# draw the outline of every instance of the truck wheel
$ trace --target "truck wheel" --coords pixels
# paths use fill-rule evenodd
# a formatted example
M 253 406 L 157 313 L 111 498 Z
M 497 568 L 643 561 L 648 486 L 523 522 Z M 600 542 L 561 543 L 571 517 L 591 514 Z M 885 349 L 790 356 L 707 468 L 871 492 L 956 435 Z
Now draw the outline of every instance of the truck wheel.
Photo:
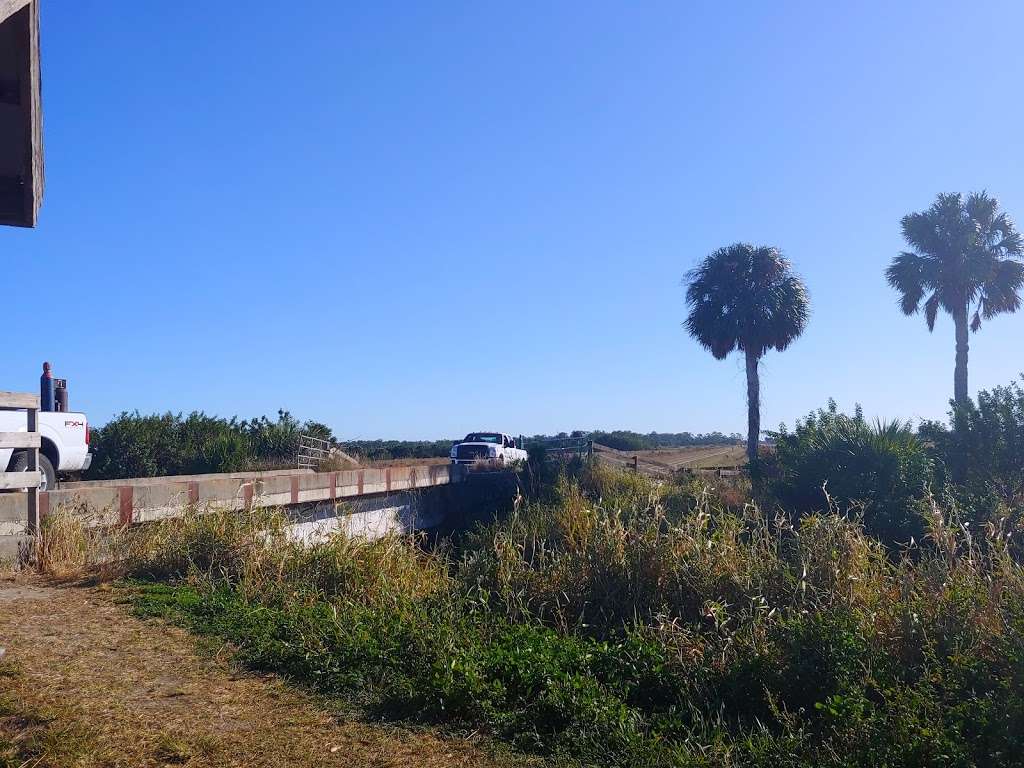
M 41 478 L 39 488 L 40 491 L 56 490 L 57 486 L 56 473 L 49 459 L 43 454 L 39 452 L 38 459 L 38 466 L 41 473 Z M 28 465 L 28 453 L 25 451 L 20 451 L 14 454 L 12 469 L 13 472 L 22 472 L 27 471 Z

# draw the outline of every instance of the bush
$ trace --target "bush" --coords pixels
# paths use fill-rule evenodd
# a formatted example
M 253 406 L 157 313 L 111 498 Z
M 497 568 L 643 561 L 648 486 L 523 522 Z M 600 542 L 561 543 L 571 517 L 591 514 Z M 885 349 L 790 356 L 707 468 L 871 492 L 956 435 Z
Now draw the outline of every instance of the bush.
M 106 425 L 91 431 L 92 465 L 85 475 L 86 480 L 228 472 L 294 466 L 300 434 L 306 433 L 332 440 L 329 428 L 315 422 L 300 423 L 286 411 L 279 411 L 277 420 L 271 420 L 264 416 L 251 420 L 225 419 L 195 412 L 186 416 L 171 414 L 144 416 L 138 413 L 122 413 Z
M 919 540 L 924 532 L 924 524 L 917 506 L 925 496 L 932 480 L 932 465 L 925 448 L 908 425 L 898 421 L 868 424 L 859 409 L 851 416 L 839 412 L 833 400 L 826 408 L 813 412 L 789 433 L 784 427 L 771 435 L 775 440 L 775 458 L 778 476 L 774 484 L 774 493 L 785 508 L 803 514 L 828 508 L 830 498 L 843 509 L 862 508 L 866 531 L 887 544 L 906 542 L 912 537 Z
M 969 496 L 980 499 L 991 494 L 1008 507 L 1024 508 L 1024 389 L 1015 381 L 1009 385 L 978 392 L 977 403 L 969 400 L 962 404 L 953 403 L 950 415 L 951 430 L 936 422 L 925 422 L 919 433 L 931 446 L 944 477 L 957 482 Z

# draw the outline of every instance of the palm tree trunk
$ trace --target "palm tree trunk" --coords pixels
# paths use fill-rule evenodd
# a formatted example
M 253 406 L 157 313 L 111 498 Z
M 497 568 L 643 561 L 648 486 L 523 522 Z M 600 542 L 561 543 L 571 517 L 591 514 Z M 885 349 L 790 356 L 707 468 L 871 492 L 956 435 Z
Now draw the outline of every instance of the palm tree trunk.
M 968 363 L 969 341 L 968 322 L 967 318 L 968 308 L 966 304 L 953 314 L 955 326 L 956 348 L 956 356 L 954 376 L 954 406 L 960 406 L 968 402 L 969 398 L 968 387 Z M 950 469 L 952 478 L 954 482 L 961 484 L 965 482 L 967 475 L 968 455 L 963 445 L 958 445 L 956 450 L 951 454 Z M 955 437 L 959 430 L 954 430 Z
M 963 403 L 968 400 L 968 362 L 969 340 L 967 314 L 967 307 L 965 306 L 954 313 L 956 341 L 956 352 L 954 382 L 954 402 Z
M 752 478 L 756 483 L 759 478 L 758 451 L 760 430 L 760 415 L 759 374 L 758 370 L 759 356 L 748 349 L 746 355 L 748 422 L 747 453 L 749 470 Z

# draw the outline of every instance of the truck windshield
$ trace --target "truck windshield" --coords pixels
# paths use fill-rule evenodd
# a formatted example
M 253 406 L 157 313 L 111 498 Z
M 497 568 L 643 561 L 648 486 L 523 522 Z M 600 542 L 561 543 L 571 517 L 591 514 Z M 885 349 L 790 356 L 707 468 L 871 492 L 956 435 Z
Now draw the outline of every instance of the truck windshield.
M 500 444 L 502 441 L 502 437 L 500 434 L 492 433 L 469 433 L 463 442 L 479 442 Z

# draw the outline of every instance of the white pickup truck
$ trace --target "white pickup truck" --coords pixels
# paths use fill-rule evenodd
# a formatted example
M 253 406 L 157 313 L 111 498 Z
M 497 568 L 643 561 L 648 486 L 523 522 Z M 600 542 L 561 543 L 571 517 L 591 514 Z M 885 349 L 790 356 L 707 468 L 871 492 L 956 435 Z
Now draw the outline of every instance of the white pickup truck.
M 89 431 L 85 414 L 73 412 L 38 411 L 38 424 L 41 440 L 39 455 L 39 466 L 41 477 L 40 490 L 53 490 L 57 485 L 57 473 L 62 472 L 84 471 L 90 466 L 92 457 L 89 451 Z M 24 450 L 0 449 L 0 467 L 7 471 L 26 471 L 28 464 L 28 452 Z M 27 414 L 23 411 L 0 411 L 0 432 L 27 432 Z
M 479 432 L 469 434 L 461 441 L 452 447 L 450 457 L 452 463 L 472 465 L 485 464 L 506 466 L 527 460 L 528 453 L 516 439 L 505 434 L 499 433 Z

